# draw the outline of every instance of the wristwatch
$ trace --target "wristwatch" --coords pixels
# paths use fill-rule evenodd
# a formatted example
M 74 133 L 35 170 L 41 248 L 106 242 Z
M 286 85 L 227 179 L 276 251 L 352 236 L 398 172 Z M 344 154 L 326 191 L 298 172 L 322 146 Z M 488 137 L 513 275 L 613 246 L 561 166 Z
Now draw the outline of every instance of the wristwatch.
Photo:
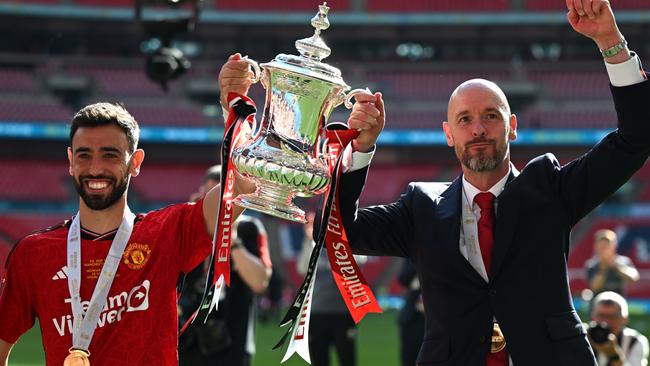
M 600 50 L 600 51 L 604 59 L 610 58 L 618 54 L 626 48 L 627 48 L 627 42 L 623 37 L 617 44 L 604 50 Z

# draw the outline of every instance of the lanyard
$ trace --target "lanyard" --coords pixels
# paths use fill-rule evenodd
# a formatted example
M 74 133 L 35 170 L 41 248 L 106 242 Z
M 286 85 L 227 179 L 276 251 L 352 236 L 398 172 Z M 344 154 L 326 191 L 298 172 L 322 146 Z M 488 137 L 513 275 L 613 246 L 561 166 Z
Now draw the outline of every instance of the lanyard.
M 124 250 L 133 230 L 135 216 L 127 206 L 121 224 L 112 243 L 85 314 L 81 302 L 80 292 L 81 280 L 81 237 L 79 217 L 79 213 L 75 216 L 68 233 L 67 246 L 68 285 L 71 298 L 71 304 L 73 316 L 73 328 L 72 332 L 73 342 L 73 348 L 87 351 L 97 325 L 100 314 L 106 302 L 108 293 L 114 278 Z

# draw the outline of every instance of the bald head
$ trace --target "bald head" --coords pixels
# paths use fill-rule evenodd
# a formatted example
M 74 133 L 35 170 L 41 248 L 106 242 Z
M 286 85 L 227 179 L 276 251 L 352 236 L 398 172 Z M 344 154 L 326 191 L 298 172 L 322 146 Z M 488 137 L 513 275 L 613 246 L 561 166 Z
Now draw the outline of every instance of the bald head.
M 455 89 L 451 95 L 448 103 L 448 120 L 452 121 L 453 117 L 449 113 L 454 109 L 453 107 L 457 99 L 465 95 L 466 93 L 479 90 L 483 90 L 488 92 L 495 98 L 495 102 L 502 108 L 506 115 L 510 115 L 511 111 L 505 94 L 497 84 L 491 81 L 477 78 L 468 80 L 462 83 Z

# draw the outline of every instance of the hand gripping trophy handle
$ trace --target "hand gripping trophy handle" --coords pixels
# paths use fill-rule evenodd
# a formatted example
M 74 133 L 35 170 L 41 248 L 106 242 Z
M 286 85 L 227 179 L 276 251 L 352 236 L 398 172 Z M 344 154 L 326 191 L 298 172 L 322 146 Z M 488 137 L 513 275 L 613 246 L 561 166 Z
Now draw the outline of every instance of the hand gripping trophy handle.
M 249 64 L 251 68 L 253 73 L 253 77 L 252 82 L 254 84 L 260 81 L 261 75 L 261 70 L 258 63 L 247 56 L 243 56 L 241 60 Z
M 353 107 L 352 98 L 359 94 L 364 93 L 372 94 L 372 92 L 367 88 L 363 89 L 359 88 L 351 90 L 347 93 L 344 100 L 344 104 L 347 109 L 352 109 Z

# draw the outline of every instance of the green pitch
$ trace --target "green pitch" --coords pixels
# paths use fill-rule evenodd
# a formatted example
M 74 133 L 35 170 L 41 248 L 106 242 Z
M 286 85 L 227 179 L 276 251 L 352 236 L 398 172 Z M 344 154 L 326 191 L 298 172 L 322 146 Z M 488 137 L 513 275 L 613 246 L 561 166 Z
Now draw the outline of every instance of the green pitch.
M 360 322 L 358 341 L 358 366 L 383 365 L 399 365 L 396 311 L 388 311 L 382 314 L 370 314 Z M 39 366 L 44 365 L 44 353 L 40 337 L 40 330 L 37 323 L 29 332 L 22 336 L 11 352 L 9 366 Z M 257 352 L 254 358 L 253 366 L 261 366 L 280 365 L 280 361 L 284 355 L 284 351 L 272 351 L 271 349 L 281 337 L 283 329 L 274 324 L 268 324 L 258 323 L 257 343 Z M 284 363 L 283 366 L 302 366 L 308 364 L 295 354 L 291 359 Z M 331 359 L 335 361 L 332 366 L 339 366 L 333 354 Z

